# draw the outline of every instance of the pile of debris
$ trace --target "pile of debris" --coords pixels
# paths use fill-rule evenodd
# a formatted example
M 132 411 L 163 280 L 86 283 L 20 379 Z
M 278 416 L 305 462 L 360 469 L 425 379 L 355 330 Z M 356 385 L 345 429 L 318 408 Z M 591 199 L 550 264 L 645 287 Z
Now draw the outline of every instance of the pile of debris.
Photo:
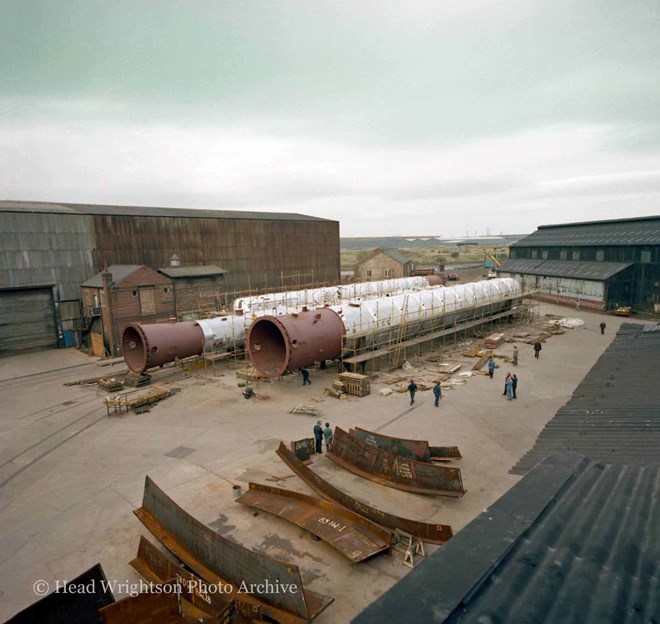
M 123 389 L 124 385 L 124 381 L 122 378 L 114 377 L 108 378 L 102 378 L 97 381 L 98 386 L 109 392 L 117 392 Z
M 117 415 L 121 417 L 132 409 L 136 413 L 142 413 L 150 410 L 151 407 L 160 401 L 180 391 L 179 388 L 174 387 L 169 389 L 162 389 L 156 388 L 144 394 L 133 396 L 129 396 L 129 394 L 118 394 L 106 397 L 105 401 L 108 418 L 112 415 Z
M 236 370 L 236 376 L 242 379 L 245 379 L 249 381 L 256 381 L 270 378 L 268 374 L 260 372 L 256 368 L 252 367 L 247 367 L 247 368 Z
M 484 342 L 484 346 L 488 349 L 494 349 L 504 343 L 505 339 L 505 335 L 502 333 L 496 333 L 492 334 L 485 338 Z

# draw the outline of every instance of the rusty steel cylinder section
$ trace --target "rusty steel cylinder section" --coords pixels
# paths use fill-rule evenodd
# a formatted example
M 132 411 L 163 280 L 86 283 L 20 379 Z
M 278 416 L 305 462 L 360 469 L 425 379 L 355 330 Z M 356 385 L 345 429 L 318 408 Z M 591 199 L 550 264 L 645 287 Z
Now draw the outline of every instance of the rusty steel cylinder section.
M 204 348 L 204 333 L 202 329 L 196 322 L 190 321 L 174 323 L 140 324 L 131 324 L 126 327 L 123 333 L 122 340 L 123 353 L 126 364 L 133 373 L 140 374 L 150 368 L 161 366 L 174 360 L 201 354 Z
M 266 316 L 256 319 L 252 324 L 248 332 L 247 347 L 250 358 L 255 368 L 261 372 L 275 376 L 283 374 L 287 370 L 292 370 L 310 365 L 316 362 L 337 357 L 341 354 L 344 325 L 338 314 L 330 308 L 319 309 L 281 316 Z

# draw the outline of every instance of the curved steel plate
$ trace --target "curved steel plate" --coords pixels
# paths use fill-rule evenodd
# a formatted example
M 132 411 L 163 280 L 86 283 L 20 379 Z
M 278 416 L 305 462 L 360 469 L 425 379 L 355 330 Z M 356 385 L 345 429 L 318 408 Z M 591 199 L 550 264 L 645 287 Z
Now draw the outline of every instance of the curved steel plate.
M 356 426 L 354 429 L 349 430 L 349 434 L 366 443 L 388 452 L 395 450 L 398 456 L 428 463 L 433 460 L 444 461 L 454 460 L 463 458 L 457 446 L 440 447 L 430 446 L 427 441 L 400 438 L 366 430 Z
M 305 482 L 311 489 L 327 500 L 331 500 L 373 521 L 382 526 L 407 532 L 424 541 L 430 543 L 443 544 L 453 536 L 452 528 L 448 525 L 426 523 L 393 515 L 363 503 L 343 492 L 312 471 L 289 450 L 284 443 L 280 443 L 277 454 L 301 480 Z
M 252 551 L 223 537 L 190 515 L 173 501 L 147 476 L 142 507 L 133 512 L 153 535 L 171 552 L 207 582 L 232 586 L 226 590 L 229 595 L 247 601 L 248 597 L 259 601 L 263 613 L 283 624 L 290 622 L 310 622 L 334 600 L 329 597 L 303 589 L 298 567 Z M 244 583 L 247 588 L 257 588 L 254 592 L 239 591 Z
M 227 613 L 234 614 L 231 623 L 248 622 L 260 618 L 261 611 L 256 601 L 250 602 L 248 596 L 248 601 L 236 600 L 226 594 L 209 590 L 208 583 L 173 560 L 141 535 L 136 558 L 131 561 L 130 565 L 148 582 L 160 585 L 164 584 L 173 579 L 182 586 L 185 591 L 182 596 L 191 606 L 199 611 L 204 615 L 222 619 Z
M 353 562 L 362 561 L 379 553 L 391 549 L 391 533 L 382 527 L 340 505 L 289 490 L 254 483 L 250 483 L 248 491 L 236 500 L 238 502 L 274 514 L 307 530 L 332 546 Z
M 465 494 L 460 469 L 421 462 L 399 457 L 394 453 L 388 453 L 359 440 L 338 427 L 334 431 L 333 443 L 327 454 L 328 458 L 350 471 L 363 477 L 386 486 L 421 494 L 460 497 Z

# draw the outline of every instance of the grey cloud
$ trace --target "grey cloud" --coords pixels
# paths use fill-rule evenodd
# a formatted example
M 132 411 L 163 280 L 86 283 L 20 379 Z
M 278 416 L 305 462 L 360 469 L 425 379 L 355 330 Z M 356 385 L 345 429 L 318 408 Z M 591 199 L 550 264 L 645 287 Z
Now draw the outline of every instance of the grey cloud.
M 642 194 L 647 195 L 660 193 L 660 171 L 644 171 L 640 172 L 616 173 L 615 174 L 566 179 L 542 184 L 529 195 L 550 198 L 558 198 L 583 197 L 603 195 L 637 195 Z
M 444 3 L 412 2 L 410 9 L 368 2 L 360 6 L 303 2 L 253 3 L 201 1 L 124 4 L 82 0 L 64 0 L 45 3 L 34 0 L 9 0 L 0 33 L 0 53 L 5 61 L 0 69 L 5 95 L 39 99 L 96 100 L 102 105 L 99 114 L 118 118 L 175 119 L 182 125 L 208 121 L 259 126 L 277 121 L 282 132 L 300 131 L 357 137 L 362 141 L 409 142 L 452 142 L 468 137 L 504 135 L 522 129 L 557 123 L 660 122 L 660 82 L 656 81 L 660 44 L 657 34 L 658 6 L 656 0 L 629 3 L 558 0 L 551 3 L 476 3 L 477 10 L 460 14 L 442 8 Z
M 382 196 L 392 199 L 403 201 L 412 200 L 431 200 L 470 197 L 493 196 L 508 193 L 525 187 L 514 180 L 509 179 L 487 178 L 483 179 L 473 178 L 466 180 L 459 180 L 407 186 L 397 189 L 390 193 L 384 192 Z

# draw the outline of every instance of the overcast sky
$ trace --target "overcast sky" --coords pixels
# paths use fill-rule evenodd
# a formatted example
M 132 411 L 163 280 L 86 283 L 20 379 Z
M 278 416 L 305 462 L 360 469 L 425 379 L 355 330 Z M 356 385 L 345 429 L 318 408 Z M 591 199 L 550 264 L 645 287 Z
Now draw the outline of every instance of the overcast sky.
M 0 199 L 294 212 L 340 220 L 342 236 L 410 235 L 439 236 L 532 232 L 540 224 L 660 214 L 660 0 L 299 0 L 0 0 Z

